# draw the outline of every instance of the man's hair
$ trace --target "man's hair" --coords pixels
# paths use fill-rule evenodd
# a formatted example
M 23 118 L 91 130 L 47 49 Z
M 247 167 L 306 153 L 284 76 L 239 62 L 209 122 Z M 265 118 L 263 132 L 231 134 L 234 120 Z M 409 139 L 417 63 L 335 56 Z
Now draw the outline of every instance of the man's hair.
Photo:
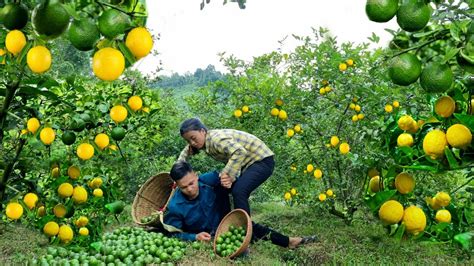
M 203 129 L 206 131 L 207 131 L 207 129 L 205 125 L 197 118 L 191 118 L 189 119 L 188 119 L 183 122 L 182 123 L 180 127 L 180 134 L 182 135 L 190 131 L 197 131 Z
M 184 176 L 193 171 L 192 167 L 191 166 L 188 162 L 184 161 L 178 161 L 173 165 L 171 170 L 170 173 L 171 178 L 175 181 L 178 181 L 184 177 Z

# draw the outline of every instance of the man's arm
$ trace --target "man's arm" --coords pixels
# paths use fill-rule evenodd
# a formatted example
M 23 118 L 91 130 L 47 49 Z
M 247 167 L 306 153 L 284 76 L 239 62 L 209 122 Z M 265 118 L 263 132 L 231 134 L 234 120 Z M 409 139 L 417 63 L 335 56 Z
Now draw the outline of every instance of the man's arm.
M 199 175 L 199 181 L 200 181 L 205 184 L 214 187 L 220 185 L 219 173 L 216 171 L 212 171 L 214 172 L 210 172 Z
M 172 211 L 172 210 L 168 210 L 170 211 L 165 215 L 164 219 L 164 223 L 175 227 L 179 229 L 183 229 L 183 220 L 182 216 L 178 213 Z M 196 234 L 192 233 L 182 232 L 179 232 L 175 233 L 171 233 L 172 237 L 176 237 L 186 241 L 195 241 L 196 239 Z

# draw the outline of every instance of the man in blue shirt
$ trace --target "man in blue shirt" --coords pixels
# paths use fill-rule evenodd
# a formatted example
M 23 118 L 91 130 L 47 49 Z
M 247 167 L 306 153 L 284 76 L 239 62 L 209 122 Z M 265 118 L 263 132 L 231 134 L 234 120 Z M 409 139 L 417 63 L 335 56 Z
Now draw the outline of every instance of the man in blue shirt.
M 173 165 L 170 173 L 171 177 L 176 183 L 178 188 L 169 202 L 164 219 L 164 223 L 175 227 L 183 231 L 173 235 L 184 240 L 192 241 L 196 240 L 208 242 L 217 229 L 219 224 L 222 219 L 230 210 L 229 191 L 221 186 L 220 180 L 218 172 L 211 172 L 198 176 L 193 170 L 190 164 L 184 161 L 179 161 Z M 291 237 L 285 236 L 265 226 L 258 224 L 252 222 L 253 226 L 253 233 L 252 240 L 270 240 L 275 244 L 284 247 L 294 248 L 302 244 L 316 241 L 318 239 L 314 236 L 308 237 Z

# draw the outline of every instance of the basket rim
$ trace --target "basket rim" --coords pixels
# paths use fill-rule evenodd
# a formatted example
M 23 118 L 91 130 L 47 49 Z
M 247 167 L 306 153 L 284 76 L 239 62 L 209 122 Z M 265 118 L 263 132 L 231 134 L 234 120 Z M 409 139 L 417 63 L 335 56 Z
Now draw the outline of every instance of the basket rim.
M 145 189 L 148 185 L 156 180 L 156 179 L 161 178 L 164 176 L 168 178 L 173 182 L 174 182 L 171 178 L 170 173 L 168 172 L 161 172 L 159 173 L 148 178 L 148 179 L 140 188 L 135 195 L 131 210 L 132 218 L 135 223 L 139 225 L 152 225 L 159 221 L 160 223 L 160 219 L 158 215 L 154 220 L 153 220 L 147 223 L 142 223 L 138 218 L 136 214 L 138 201 L 141 196 L 143 198 L 142 194 Z M 169 196 L 164 206 L 163 211 L 167 206 L 175 190 L 173 187 Z M 161 210 L 153 210 L 158 212 Z
M 235 257 L 240 254 L 247 248 L 250 243 L 251 238 L 253 233 L 253 229 L 252 222 L 251 218 L 245 210 L 239 208 L 231 211 L 226 215 L 222 219 L 216 231 L 216 233 L 220 231 L 219 229 L 220 229 L 223 224 L 223 223 L 229 216 L 234 215 L 237 213 L 243 214 L 243 215 L 246 219 L 246 234 L 244 240 L 239 248 L 233 253 L 223 258 L 231 258 Z M 217 245 L 217 241 L 218 235 L 216 234 L 214 238 L 213 245 L 213 250 L 216 255 L 217 255 L 216 247 Z

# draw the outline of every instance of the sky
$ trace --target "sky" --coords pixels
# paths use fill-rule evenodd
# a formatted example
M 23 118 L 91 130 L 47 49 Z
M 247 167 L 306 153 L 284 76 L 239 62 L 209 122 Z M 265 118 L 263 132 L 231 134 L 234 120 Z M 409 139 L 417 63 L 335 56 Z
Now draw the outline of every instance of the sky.
M 152 34 L 160 34 L 160 39 L 154 43 L 153 51 L 159 52 L 157 56 L 150 55 L 140 60 L 135 67 L 147 75 L 153 73 L 161 61 L 163 70 L 157 74 L 162 75 L 169 75 L 173 73 L 183 74 L 187 72 L 193 73 L 198 68 L 204 69 L 210 64 L 214 65 L 218 71 L 225 72 L 225 68 L 219 61 L 218 53 L 225 52 L 247 61 L 251 61 L 253 57 L 273 51 L 280 47 L 278 41 L 289 35 L 285 42 L 284 51 L 290 51 L 297 43 L 292 41 L 291 34 L 306 36 L 312 35 L 311 27 L 317 28 L 322 27 L 328 28 L 340 43 L 348 41 L 358 44 L 367 41 L 374 31 L 381 39 L 377 46 L 386 46 L 391 39 L 391 35 L 384 28 L 397 29 L 395 18 L 386 23 L 376 23 L 369 20 L 365 13 L 365 0 L 247 0 L 246 9 L 240 9 L 236 3 L 230 2 L 223 6 L 223 0 L 213 0 L 201 10 L 200 6 L 201 0 L 147 0 L 147 7 L 149 15 L 146 27 L 151 30 Z

